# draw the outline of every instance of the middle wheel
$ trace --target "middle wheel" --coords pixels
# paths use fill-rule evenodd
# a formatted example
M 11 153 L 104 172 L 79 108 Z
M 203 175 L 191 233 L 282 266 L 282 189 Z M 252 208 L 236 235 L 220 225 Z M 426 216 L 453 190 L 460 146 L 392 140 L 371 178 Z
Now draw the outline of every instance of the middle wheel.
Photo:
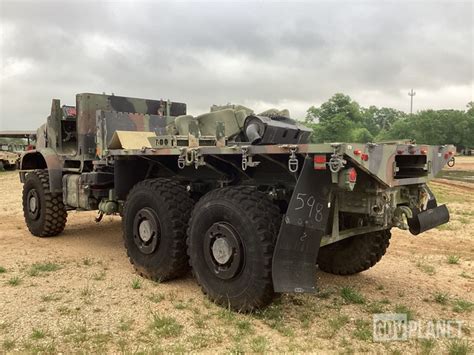
M 155 179 L 145 180 L 136 184 L 129 193 L 125 205 L 123 215 L 123 229 L 125 246 L 130 260 L 139 274 L 152 280 L 164 281 L 181 276 L 188 270 L 188 265 L 185 245 L 187 224 L 193 203 L 184 187 L 177 182 L 169 179 L 157 178 Z
M 195 277 L 205 293 L 215 302 L 242 311 L 248 311 L 265 306 L 273 299 L 272 268 L 273 244 L 280 225 L 280 218 L 279 209 L 266 196 L 253 187 L 236 186 L 219 189 L 212 191 L 206 195 L 196 204 L 191 217 L 188 233 L 188 252 Z

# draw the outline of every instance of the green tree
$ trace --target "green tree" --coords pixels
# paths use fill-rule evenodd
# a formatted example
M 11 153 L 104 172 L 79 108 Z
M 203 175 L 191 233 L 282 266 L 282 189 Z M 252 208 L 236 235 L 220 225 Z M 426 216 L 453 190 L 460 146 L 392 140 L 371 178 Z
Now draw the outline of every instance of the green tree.
M 352 140 L 350 141 L 361 143 L 373 142 L 374 138 L 370 131 L 367 128 L 363 127 L 358 127 L 360 128 L 355 128 L 352 132 Z
M 371 106 L 368 108 L 362 108 L 362 113 L 364 122 L 364 127 L 368 129 L 373 136 L 378 135 L 381 131 L 385 131 L 389 130 L 394 123 L 401 119 L 405 118 L 407 116 L 404 112 L 391 108 L 384 107 L 378 108 L 375 106 Z
M 435 145 L 454 144 L 460 149 L 467 147 L 474 147 L 474 102 L 468 102 L 466 111 L 456 110 L 425 110 L 409 116 L 403 112 L 392 108 L 371 106 L 367 108 L 362 108 L 347 95 L 337 93 L 319 107 L 312 106 L 308 109 L 305 123 L 313 129 L 312 142 L 364 142 L 398 139 L 413 139 L 420 144 L 431 144 Z
M 354 123 L 358 123 L 362 121 L 362 117 L 359 104 L 351 99 L 349 96 L 341 93 L 337 93 L 324 103 L 318 108 L 313 106 L 308 109 L 306 118 L 315 122 L 323 123 L 331 120 L 336 116 L 343 117 Z
M 313 142 L 319 142 L 352 141 L 352 132 L 362 121 L 362 117 L 359 104 L 346 95 L 337 93 L 319 107 L 312 106 L 307 110 L 306 123 L 311 125 L 313 129 Z

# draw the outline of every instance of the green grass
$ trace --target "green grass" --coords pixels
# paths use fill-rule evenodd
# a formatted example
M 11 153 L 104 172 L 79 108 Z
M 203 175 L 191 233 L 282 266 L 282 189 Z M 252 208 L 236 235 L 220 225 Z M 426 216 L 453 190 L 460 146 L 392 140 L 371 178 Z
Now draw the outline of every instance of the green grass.
M 362 294 L 350 287 L 343 287 L 341 290 L 341 296 L 347 303 L 356 304 L 363 304 L 365 303 L 365 299 Z
M 471 344 L 466 340 L 454 339 L 447 343 L 447 350 L 449 355 L 466 355 L 470 353 L 472 349 Z
M 96 281 L 101 281 L 105 280 L 106 272 L 104 271 L 100 271 L 102 272 L 95 273 L 92 275 L 92 279 Z
M 10 351 L 14 349 L 15 345 L 15 340 L 11 339 L 5 339 L 3 342 L 3 350 L 6 351 Z
M 328 323 L 330 327 L 333 331 L 336 331 L 340 329 L 349 322 L 349 318 L 347 315 L 341 314 L 333 318 L 329 319 L 329 321 Z
M 384 303 L 376 301 L 368 304 L 367 307 L 368 312 L 373 313 L 371 314 L 382 313 L 385 311 Z
M 443 230 L 450 231 L 454 231 L 458 229 L 458 227 L 454 224 L 452 222 L 448 222 L 448 223 L 443 224 L 436 227 L 436 229 L 443 231 Z
M 178 323 L 175 318 L 164 316 L 162 317 L 155 313 L 149 327 L 153 330 L 158 337 L 174 337 L 178 336 L 182 333 L 183 326 Z
M 367 321 L 358 319 L 357 321 L 356 319 L 356 328 L 353 333 L 354 337 L 358 339 L 363 341 L 367 341 L 372 339 L 372 331 L 371 324 Z
M 449 297 L 447 293 L 437 292 L 434 294 L 434 298 L 435 302 L 440 304 L 445 305 L 448 303 Z
M 298 316 L 299 321 L 300 320 L 302 328 L 307 329 L 309 329 L 311 325 L 312 320 L 314 316 L 314 315 L 309 312 L 300 312 Z
M 40 329 L 34 328 L 31 335 L 31 338 L 36 340 L 43 339 L 45 336 L 46 335 L 44 331 Z
M 80 294 L 83 297 L 87 297 L 91 296 L 93 292 L 91 288 L 89 286 L 85 286 L 85 287 L 81 289 Z
M 213 338 L 212 340 L 207 334 L 203 333 L 197 333 L 186 338 L 186 343 L 189 344 L 192 350 L 199 350 L 204 349 L 209 346 L 209 344 L 213 342 Z
M 0 274 L 3 273 L 5 273 L 7 271 L 6 268 L 5 268 L 1 266 L 0 267 Z
M 416 265 L 421 271 L 431 276 L 435 274 L 436 272 L 434 266 L 427 264 L 423 262 L 417 262 Z
M 248 335 L 253 333 L 253 327 L 251 322 L 247 320 L 237 320 L 235 324 L 236 327 L 240 336 L 243 336 Z
M 48 273 L 53 272 L 58 270 L 62 267 L 61 266 L 55 263 L 50 262 L 47 262 L 43 263 L 35 263 L 28 269 L 27 274 L 30 276 L 37 276 L 43 273 Z
M 433 339 L 421 339 L 419 340 L 420 350 L 420 355 L 427 355 L 432 354 L 434 349 L 436 345 L 436 341 Z
M 227 322 L 231 322 L 235 320 L 236 314 L 232 309 L 228 308 L 220 308 L 217 313 L 217 317 Z
M 395 313 L 406 314 L 408 322 L 415 319 L 415 312 L 408 307 L 404 305 L 400 305 L 400 304 L 395 306 L 395 310 L 394 311 Z
M 320 290 L 317 294 L 316 292 L 316 297 L 317 297 L 321 299 L 327 299 L 332 295 L 332 291 L 328 290 Z
M 150 301 L 154 303 L 158 303 L 165 299 L 165 297 L 164 295 L 160 293 L 155 293 L 157 294 L 153 294 L 147 297 Z
M 179 300 L 178 301 L 173 303 L 174 308 L 178 310 L 184 310 L 189 308 L 189 305 L 185 301 Z
M 473 277 L 465 272 L 464 271 L 458 276 L 468 279 L 473 279 Z
M 272 328 L 276 330 L 281 334 L 289 337 L 294 335 L 294 331 L 285 321 L 283 306 L 280 302 L 276 301 L 264 309 L 259 311 L 255 313 L 255 316 L 263 320 L 263 322 Z M 235 312 L 229 311 L 233 313 Z
M 471 312 L 474 308 L 474 303 L 471 302 L 466 300 L 460 299 L 458 299 L 453 302 L 453 311 L 458 313 Z
M 459 264 L 460 260 L 460 257 L 456 255 L 448 255 L 447 258 L 447 263 L 450 264 Z
M 21 284 L 23 279 L 18 276 L 13 276 L 15 277 L 10 278 L 7 282 L 8 285 L 13 286 L 17 286 Z
M 265 353 L 268 346 L 268 342 L 266 338 L 263 336 L 257 336 L 252 339 L 250 343 L 250 347 L 252 351 L 252 352 L 259 353 Z
M 91 266 L 93 263 L 93 262 L 90 258 L 86 257 L 84 258 L 83 259 L 83 265 L 87 266 Z
M 41 296 L 41 300 L 42 302 L 46 302 L 57 301 L 61 299 L 61 296 L 52 294 L 48 295 L 43 295 Z
M 131 285 L 132 289 L 141 289 L 142 286 L 141 281 L 140 279 L 136 278 L 133 281 L 132 279 L 132 283 Z
M 120 321 L 118 328 L 120 330 L 124 332 L 127 331 L 131 330 L 132 326 L 134 322 L 134 320 L 132 319 L 126 319 L 122 318 Z

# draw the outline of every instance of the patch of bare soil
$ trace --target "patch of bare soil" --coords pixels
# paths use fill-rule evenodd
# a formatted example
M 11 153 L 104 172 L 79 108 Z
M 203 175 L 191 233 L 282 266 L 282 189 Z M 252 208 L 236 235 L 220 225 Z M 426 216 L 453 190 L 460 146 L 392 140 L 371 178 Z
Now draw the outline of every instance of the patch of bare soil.
M 283 295 L 263 312 L 250 315 L 234 313 L 210 303 L 202 293 L 191 275 L 173 282 L 155 283 L 138 277 L 127 259 L 122 242 L 120 217 L 107 217 L 99 224 L 93 221 L 95 214 L 88 212 L 70 212 L 66 229 L 62 235 L 52 238 L 36 238 L 30 235 L 24 223 L 21 206 L 21 186 L 17 173 L 0 173 L 0 351 L 55 352 L 136 352 L 177 351 L 226 352 L 300 351 L 323 352 L 420 352 L 430 350 L 437 353 L 470 343 L 473 347 L 474 235 L 474 195 L 471 190 L 445 182 L 432 184 L 433 190 L 448 206 L 451 212 L 451 223 L 415 237 L 394 228 L 390 249 L 379 264 L 364 273 L 348 277 L 340 277 L 319 272 L 316 276 L 320 291 L 315 295 Z M 374 342 L 372 338 L 372 314 L 384 312 L 408 313 L 416 320 L 424 321 L 446 319 L 463 321 L 463 341 L 413 339 L 403 342 Z

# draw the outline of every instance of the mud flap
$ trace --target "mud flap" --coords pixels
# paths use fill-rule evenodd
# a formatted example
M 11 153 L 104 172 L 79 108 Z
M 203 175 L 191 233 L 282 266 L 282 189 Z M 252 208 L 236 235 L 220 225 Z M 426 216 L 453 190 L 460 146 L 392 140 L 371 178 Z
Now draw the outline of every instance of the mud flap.
M 274 292 L 315 292 L 316 268 L 316 262 L 322 236 L 326 233 L 330 207 L 331 176 L 329 171 L 314 170 L 312 157 L 306 157 L 292 196 L 289 205 L 286 215 L 284 216 L 274 251 L 272 268 Z
M 425 211 L 414 214 L 413 218 L 408 220 L 409 230 L 413 235 L 417 235 L 423 232 L 436 227 L 442 224 L 449 222 L 450 217 L 449 212 L 446 205 L 441 205 L 436 207 L 425 210 Z

